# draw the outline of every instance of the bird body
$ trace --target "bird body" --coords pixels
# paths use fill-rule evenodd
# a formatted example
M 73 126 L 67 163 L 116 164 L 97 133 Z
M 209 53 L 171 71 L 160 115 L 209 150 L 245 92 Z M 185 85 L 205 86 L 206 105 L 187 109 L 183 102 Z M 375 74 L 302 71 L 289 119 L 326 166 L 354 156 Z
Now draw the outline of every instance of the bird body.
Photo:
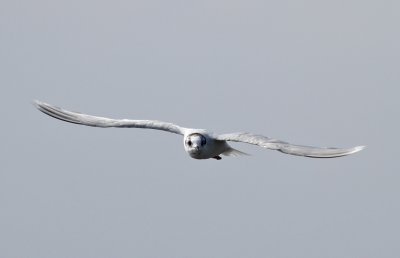
M 113 119 L 109 118 L 95 116 L 68 111 L 58 107 L 39 101 L 35 101 L 34 105 L 42 112 L 57 119 L 72 123 L 89 126 L 106 128 L 106 127 L 129 128 L 155 129 L 183 135 L 183 141 L 185 150 L 193 159 L 208 159 L 213 158 L 219 160 L 221 159 L 220 155 L 232 156 L 247 155 L 247 154 L 233 148 L 228 143 L 228 141 L 237 142 L 242 142 L 260 146 L 268 149 L 277 150 L 283 153 L 300 156 L 319 158 L 331 158 L 349 155 L 362 150 L 365 146 L 359 146 L 351 148 L 325 148 L 297 145 L 259 135 L 244 132 L 225 134 L 220 135 L 212 133 L 204 129 L 198 129 L 186 128 L 170 123 L 154 120 Z

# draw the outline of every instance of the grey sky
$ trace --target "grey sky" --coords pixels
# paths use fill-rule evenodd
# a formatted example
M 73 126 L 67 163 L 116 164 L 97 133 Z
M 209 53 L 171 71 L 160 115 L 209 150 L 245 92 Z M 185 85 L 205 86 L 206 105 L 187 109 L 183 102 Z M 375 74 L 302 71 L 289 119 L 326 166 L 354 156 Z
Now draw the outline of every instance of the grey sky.
M 1 0 L 0 5 L 0 69 L 2 133 L 0 151 L 0 257 L 97 257 L 399 257 L 400 177 L 397 159 L 399 142 L 400 22 L 399 1 L 174 1 L 21 1 Z M 205 128 L 221 133 L 237 131 L 248 131 L 300 144 L 345 147 L 367 145 L 367 149 L 353 156 L 327 160 L 301 158 L 242 144 L 233 145 L 253 156 L 201 161 L 190 159 L 184 151 L 181 137 L 163 132 L 129 129 L 99 129 L 68 124 L 50 118 L 35 110 L 31 103 L 35 98 L 76 111 L 119 118 L 156 119 L 173 122 L 183 126 Z

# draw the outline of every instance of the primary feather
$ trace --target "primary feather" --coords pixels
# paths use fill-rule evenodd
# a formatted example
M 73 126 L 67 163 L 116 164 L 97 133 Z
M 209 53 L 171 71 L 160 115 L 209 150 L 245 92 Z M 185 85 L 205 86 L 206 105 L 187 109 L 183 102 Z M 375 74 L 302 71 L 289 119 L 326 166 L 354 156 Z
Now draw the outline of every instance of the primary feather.
M 310 157 L 317 158 L 331 158 L 343 156 L 355 153 L 364 149 L 364 146 L 359 146 L 351 148 L 325 148 L 308 146 L 296 145 L 288 143 L 283 141 L 270 138 L 261 135 L 257 135 L 248 133 L 231 133 L 217 136 L 216 139 L 219 140 L 227 141 L 242 142 L 260 146 L 266 148 L 279 151 L 283 153 L 300 156 Z
M 67 122 L 89 126 L 98 127 L 109 127 L 132 128 L 143 128 L 161 130 L 182 135 L 185 133 L 186 128 L 184 128 L 174 124 L 155 120 L 141 120 L 119 119 L 112 119 L 103 117 L 95 116 L 68 111 L 58 107 L 45 103 L 38 101 L 33 102 L 37 108 L 42 112 L 48 115 L 53 117 Z

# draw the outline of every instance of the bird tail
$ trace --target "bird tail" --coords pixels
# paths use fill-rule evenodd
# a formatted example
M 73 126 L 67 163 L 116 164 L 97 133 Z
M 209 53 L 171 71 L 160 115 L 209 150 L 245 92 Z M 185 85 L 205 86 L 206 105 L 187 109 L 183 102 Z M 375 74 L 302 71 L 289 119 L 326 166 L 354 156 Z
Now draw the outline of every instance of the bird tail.
M 227 150 L 222 153 L 222 155 L 229 156 L 235 156 L 233 157 L 242 156 L 249 156 L 249 154 L 238 150 L 233 148 L 229 146 Z

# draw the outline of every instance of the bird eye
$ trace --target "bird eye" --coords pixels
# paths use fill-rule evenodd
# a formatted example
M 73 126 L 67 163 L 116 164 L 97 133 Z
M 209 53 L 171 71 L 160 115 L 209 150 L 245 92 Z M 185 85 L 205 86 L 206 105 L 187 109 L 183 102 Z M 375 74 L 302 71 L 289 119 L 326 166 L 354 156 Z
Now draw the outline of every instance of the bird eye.
M 201 139 L 201 144 L 203 147 L 206 143 L 206 139 L 207 138 L 203 137 Z
M 187 143 L 189 145 L 187 146 L 192 146 L 192 143 L 190 139 Z

